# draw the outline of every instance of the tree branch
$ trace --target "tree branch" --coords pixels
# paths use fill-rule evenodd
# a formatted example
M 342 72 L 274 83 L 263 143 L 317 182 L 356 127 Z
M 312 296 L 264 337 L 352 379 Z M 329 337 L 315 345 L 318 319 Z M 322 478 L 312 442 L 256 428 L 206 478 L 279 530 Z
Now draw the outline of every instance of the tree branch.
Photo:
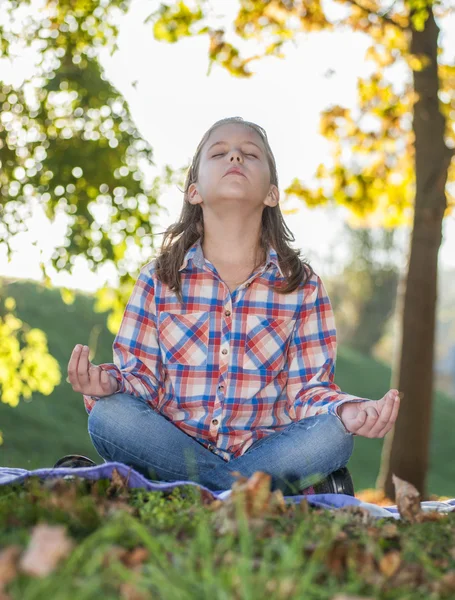
M 395 4 L 396 0 L 392 4 L 385 12 L 381 14 L 370 9 L 366 7 L 361 4 L 356 0 L 347 0 L 350 4 L 355 6 L 359 8 L 369 15 L 375 16 L 384 21 L 393 25 L 403 31 L 405 31 L 408 29 L 395 21 L 392 17 L 388 16 L 388 14 Z

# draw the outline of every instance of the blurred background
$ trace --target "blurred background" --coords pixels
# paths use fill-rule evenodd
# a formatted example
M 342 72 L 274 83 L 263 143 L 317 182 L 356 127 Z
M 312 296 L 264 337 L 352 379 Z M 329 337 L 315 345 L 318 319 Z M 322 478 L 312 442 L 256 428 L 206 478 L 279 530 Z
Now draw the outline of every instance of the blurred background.
M 455 15 L 448 2 L 436 2 L 427 13 L 405 3 L 313 2 L 201 0 L 164 4 L 150 0 L 84 0 L 0 2 L 0 432 L 0 466 L 31 468 L 51 466 L 62 454 L 81 453 L 100 461 L 88 438 L 83 400 L 66 381 L 68 360 L 75 343 L 89 344 L 93 363 L 112 362 L 112 342 L 138 269 L 155 255 L 166 227 L 177 220 L 182 206 L 185 173 L 202 135 L 217 119 L 236 115 L 260 124 L 266 131 L 277 162 L 283 214 L 296 239 L 294 244 L 326 283 L 335 312 L 339 346 L 335 381 L 343 391 L 375 399 L 381 398 L 399 374 L 405 289 L 411 246 L 421 238 L 413 233 L 416 196 L 445 202 L 440 215 L 441 244 L 436 237 L 437 294 L 434 331 L 433 392 L 423 400 L 430 406 L 428 463 L 419 464 L 430 494 L 455 496 L 455 468 L 452 464 L 455 397 L 455 268 L 454 163 L 451 159 L 455 142 Z M 438 58 L 439 78 L 433 92 L 433 106 L 444 118 L 438 147 L 447 150 L 448 160 L 440 160 L 434 140 L 425 139 L 413 116 L 427 58 L 418 52 L 419 35 L 431 39 Z M 350 465 L 356 489 L 373 488 L 377 483 L 384 441 L 357 438 Z M 429 174 L 415 172 L 419 148 L 429 148 Z

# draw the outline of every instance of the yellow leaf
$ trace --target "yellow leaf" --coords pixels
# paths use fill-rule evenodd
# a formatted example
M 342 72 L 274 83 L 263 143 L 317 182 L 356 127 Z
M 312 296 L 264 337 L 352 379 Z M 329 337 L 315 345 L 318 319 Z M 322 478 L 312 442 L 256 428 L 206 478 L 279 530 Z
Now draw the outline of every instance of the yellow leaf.
M 5 304 L 5 308 L 9 311 L 13 311 L 16 307 L 16 303 L 14 298 L 10 297 L 8 297 L 7 299 L 6 297 L 4 304 Z
M 75 297 L 75 293 L 74 291 L 67 288 L 60 288 L 60 292 L 62 299 L 65 304 L 70 305 L 74 303 Z

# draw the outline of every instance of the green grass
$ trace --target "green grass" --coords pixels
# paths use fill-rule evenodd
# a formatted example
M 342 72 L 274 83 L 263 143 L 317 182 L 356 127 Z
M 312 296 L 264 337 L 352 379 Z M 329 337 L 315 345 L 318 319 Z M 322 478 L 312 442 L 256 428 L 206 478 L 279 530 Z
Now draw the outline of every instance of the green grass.
M 39 327 L 47 333 L 50 351 L 59 361 L 63 373 L 62 382 L 48 398 L 36 393 L 30 402 L 21 401 L 18 407 L 12 408 L 0 403 L 0 428 L 3 432 L 5 442 L 0 448 L 0 465 L 20 467 L 30 469 L 52 465 L 61 455 L 73 453 L 84 454 L 97 461 L 101 460 L 93 448 L 87 432 L 87 419 L 81 395 L 73 392 L 71 386 L 65 382 L 67 363 L 75 343 L 88 343 L 90 336 L 98 338 L 93 363 L 112 362 L 112 346 L 113 336 L 105 327 L 106 315 L 93 313 L 93 298 L 79 293 L 73 305 L 65 305 L 61 300 L 58 290 L 50 290 L 31 282 L 16 282 L 1 290 L 16 299 L 18 316 L 33 327 Z M 436 393 L 435 397 L 428 487 L 429 493 L 455 497 L 455 465 L 452 459 L 452 431 L 454 400 L 441 393 Z M 340 345 L 338 351 L 336 381 L 343 391 L 378 400 L 390 388 L 390 368 Z M 382 439 L 355 438 L 355 448 L 349 466 L 357 490 L 374 487 L 379 467 Z
M 44 579 L 30 576 L 17 569 L 6 588 L 11 600 L 39 600 L 43 598 L 58 600 L 155 598 L 165 600 L 262 600 L 265 596 L 275 599 L 329 600 L 340 594 L 388 600 L 435 600 L 453 597 L 455 555 L 450 551 L 455 531 L 455 513 L 447 515 L 440 520 L 411 523 L 376 518 L 351 510 L 326 511 L 309 507 L 305 499 L 301 504 L 264 504 L 259 516 L 248 513 L 240 495 L 224 502 L 214 502 L 200 494 L 195 486 L 181 486 L 168 493 L 127 490 L 122 485 L 112 488 L 109 482 L 67 481 L 62 480 L 42 482 L 29 479 L 24 486 L 0 486 L 0 548 L 17 545 L 21 554 L 27 549 L 35 524 L 64 525 L 68 536 L 73 542 L 73 550 Z M 44 548 L 36 561 L 42 560 Z

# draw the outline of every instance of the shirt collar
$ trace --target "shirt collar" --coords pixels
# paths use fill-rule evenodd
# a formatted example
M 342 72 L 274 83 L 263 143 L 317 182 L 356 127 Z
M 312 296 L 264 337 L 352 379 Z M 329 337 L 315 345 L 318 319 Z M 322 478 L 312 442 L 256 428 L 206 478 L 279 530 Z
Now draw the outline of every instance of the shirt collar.
M 185 269 L 190 269 L 194 266 L 199 267 L 201 270 L 204 266 L 205 262 L 200 236 L 195 243 L 187 250 L 182 264 L 178 271 L 182 271 Z M 268 250 L 266 264 L 267 268 L 271 263 L 276 267 L 281 277 L 284 277 L 283 273 L 280 267 L 276 250 L 271 245 Z

